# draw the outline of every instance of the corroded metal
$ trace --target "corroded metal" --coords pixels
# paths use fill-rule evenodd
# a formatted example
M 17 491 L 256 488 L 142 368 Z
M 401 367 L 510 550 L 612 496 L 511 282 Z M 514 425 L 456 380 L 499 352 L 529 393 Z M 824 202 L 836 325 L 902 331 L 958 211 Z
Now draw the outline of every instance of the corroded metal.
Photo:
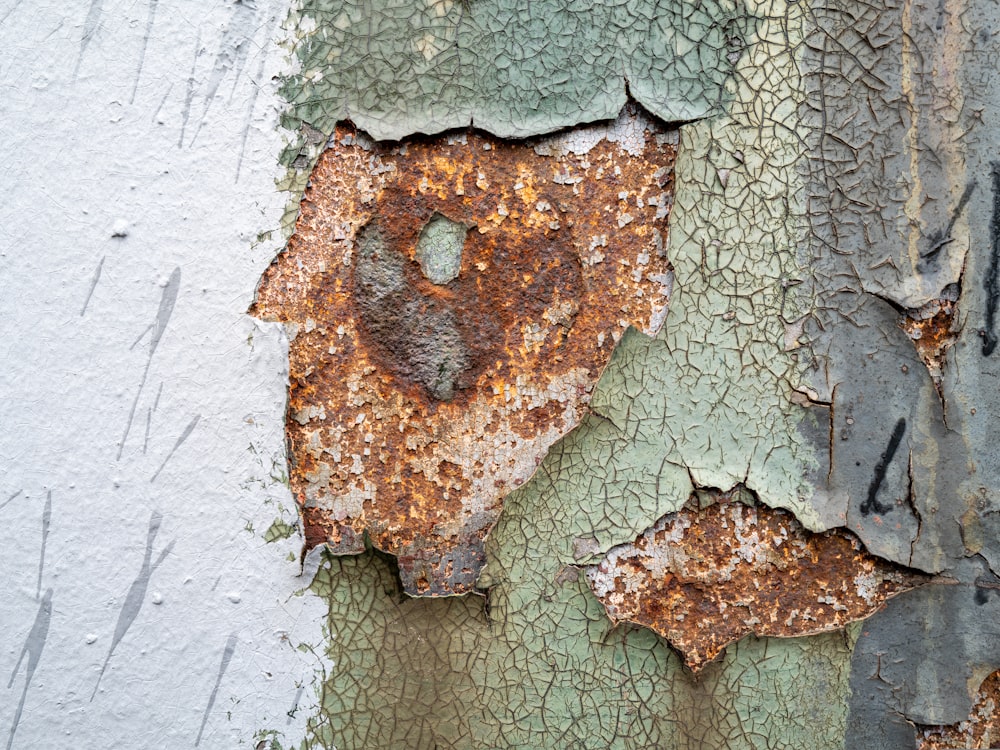
M 552 444 L 580 421 L 593 387 L 623 331 L 630 325 L 652 334 L 663 324 L 672 276 L 664 252 L 672 191 L 676 136 L 631 107 L 614 124 L 573 130 L 558 136 L 515 143 L 473 133 L 375 144 L 347 125 L 339 126 L 313 171 L 293 238 L 264 276 L 253 313 L 286 324 L 290 340 L 290 400 L 287 423 L 292 487 L 302 509 L 308 544 L 327 543 L 336 554 L 360 552 L 367 534 L 374 546 L 397 555 L 403 582 L 409 594 L 448 594 L 470 590 L 483 563 L 482 542 L 507 493 L 527 480 Z
M 917 309 L 906 311 L 899 321 L 900 326 L 912 340 L 917 351 L 939 389 L 946 352 L 957 340 L 961 327 L 959 323 L 957 312 L 958 289 L 956 287 L 952 294 L 931 301 Z
M 926 726 L 917 735 L 917 750 L 950 750 L 956 748 L 983 750 L 1000 746 L 1000 671 L 995 671 L 988 675 L 981 684 L 976 694 L 971 712 L 967 719 L 952 725 Z
M 721 653 L 726 645 L 750 633 L 771 636 L 798 636 L 833 630 L 876 612 L 888 598 L 919 583 L 923 577 L 868 555 L 851 533 L 839 530 L 818 534 L 809 533 L 790 513 L 739 501 L 751 499 L 745 492 L 721 494 L 702 509 L 693 501 L 678 513 L 667 515 L 633 542 L 613 548 L 600 563 L 586 569 L 587 580 L 615 623 L 626 621 L 647 626 L 668 640 L 692 670 L 698 670 Z

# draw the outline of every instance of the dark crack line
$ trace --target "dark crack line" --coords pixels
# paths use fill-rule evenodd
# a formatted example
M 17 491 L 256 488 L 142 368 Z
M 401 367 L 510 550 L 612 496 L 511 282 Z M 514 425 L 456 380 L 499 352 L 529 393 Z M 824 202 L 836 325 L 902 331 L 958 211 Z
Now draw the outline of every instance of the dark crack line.
M 912 567 L 915 549 L 920 539 L 922 531 L 922 517 L 917 507 L 916 502 L 915 482 L 914 475 L 913 456 L 911 451 L 908 460 L 908 480 L 906 500 L 909 507 L 917 522 L 917 530 L 915 535 L 910 544 L 910 552 L 908 565 Z

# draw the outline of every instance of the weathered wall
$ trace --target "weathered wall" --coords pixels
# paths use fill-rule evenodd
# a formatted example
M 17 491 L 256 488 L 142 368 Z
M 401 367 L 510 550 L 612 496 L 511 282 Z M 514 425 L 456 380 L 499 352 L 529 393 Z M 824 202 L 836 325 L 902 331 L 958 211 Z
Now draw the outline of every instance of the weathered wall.
M 995 161 L 994 11 L 986 3 L 586 2 L 546 0 L 307 0 L 297 7 L 237 1 L 214 9 L 118 6 L 95 0 L 73 20 L 10 10 L 0 28 L 16 56 L 2 67 L 17 136 L 5 144 L 14 199 L 5 205 L 9 385 L 3 447 L 11 466 L 0 505 L 13 539 L 0 553 L 15 587 L 5 618 L 11 745 L 53 744 L 63 731 L 107 744 L 148 737 L 223 747 L 265 739 L 273 748 L 459 747 L 882 748 L 940 747 L 950 732 L 988 746 L 997 624 L 996 306 L 1000 297 L 1000 176 Z
M 377 562 L 330 562 L 331 629 L 341 622 L 351 643 L 392 655 L 377 674 L 333 671 L 314 731 L 317 744 L 391 744 L 417 730 L 427 745 L 463 746 L 502 741 L 512 746 L 912 747 L 920 725 L 956 722 L 968 715 L 978 683 L 997 666 L 990 642 L 994 499 L 991 393 L 997 284 L 986 117 L 993 91 L 980 72 L 993 53 L 987 12 L 975 5 L 811 3 L 591 4 L 520 2 L 331 4 L 316 0 L 302 8 L 302 71 L 283 87 L 293 105 L 285 122 L 329 129 L 346 116 L 380 139 L 471 124 L 509 136 L 529 135 L 613 115 L 623 103 L 623 79 L 639 103 L 663 120 L 696 119 L 680 128 L 665 252 L 675 280 L 665 324 L 654 336 L 626 333 L 589 399 L 582 424 L 550 449 L 531 481 L 508 495 L 488 537 L 479 585 L 489 598 L 482 625 L 468 620 L 470 603 L 399 601 L 399 625 L 443 656 L 427 691 L 376 707 L 420 658 L 392 646 L 399 630 L 349 615 L 386 574 Z M 747 650 L 730 647 L 711 669 L 724 683 L 694 679 L 672 659 L 648 663 L 629 629 L 612 629 L 579 574 L 588 563 L 588 578 L 613 617 L 654 626 L 696 667 L 733 633 L 809 636 L 798 640 L 758 640 L 779 663 L 763 687 L 738 661 Z M 718 503 L 731 489 L 752 504 L 788 509 L 795 523 L 761 510 L 675 515 L 697 490 L 697 506 Z M 740 697 L 751 692 L 780 722 L 741 715 Z M 683 724 L 687 705 L 705 705 L 703 729 Z M 872 617 L 884 586 L 903 593 Z M 841 628 L 862 619 L 839 640 L 807 635 Z M 670 686 L 670 699 L 641 689 L 650 681 Z M 365 500 L 374 509 L 395 497 L 390 489 Z M 699 637 L 698 628 L 718 615 L 719 631 Z M 682 625 L 696 600 L 702 623 Z M 790 695 L 809 696 L 816 708 L 791 704 Z M 296 151 L 302 172 L 312 164 L 307 149 Z M 374 522 L 369 528 L 378 547 L 386 529 Z

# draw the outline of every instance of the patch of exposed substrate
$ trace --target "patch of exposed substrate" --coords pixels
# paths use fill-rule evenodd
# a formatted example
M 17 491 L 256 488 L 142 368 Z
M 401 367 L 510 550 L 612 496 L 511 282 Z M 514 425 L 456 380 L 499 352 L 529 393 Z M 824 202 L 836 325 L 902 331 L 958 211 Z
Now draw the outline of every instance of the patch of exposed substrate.
M 385 245 L 376 224 L 367 224 L 358 235 L 355 274 L 355 295 L 361 312 L 360 318 L 368 336 L 385 348 L 393 367 L 403 379 L 421 384 L 431 397 L 440 401 L 451 401 L 457 389 L 470 387 L 472 358 L 457 316 L 447 303 L 421 294 L 405 276 L 406 258 Z M 429 265 L 435 278 L 430 279 L 434 284 L 446 283 L 459 275 L 457 270 L 448 278 L 438 282 L 434 279 L 449 274 L 448 259 L 437 258 L 434 251 L 428 251 L 432 258 L 419 257 L 425 276 Z M 417 247 L 418 255 L 428 229 L 430 222 L 424 229 Z M 457 256 L 461 264 L 461 242 L 464 238 L 464 226 Z
M 964 748 L 968 750 L 989 750 L 1000 745 L 1000 671 L 994 671 L 987 676 L 980 685 L 976 693 L 971 713 L 968 718 L 953 725 L 919 726 L 917 734 L 917 750 L 952 750 L 956 748 Z
M 926 366 L 940 395 L 941 393 L 943 367 L 947 351 L 956 341 L 960 333 L 957 313 L 959 296 L 961 291 L 960 284 L 948 285 L 940 298 L 929 301 L 917 309 L 907 310 L 900 320 L 899 325 L 913 341 L 918 353 Z
M 667 639 L 682 655 L 688 667 L 696 671 L 718 656 L 727 645 L 749 634 L 788 637 L 840 629 L 877 611 L 888 598 L 921 583 L 926 577 L 868 555 L 854 535 L 840 530 L 814 535 L 803 528 L 790 513 L 757 504 L 751 494 L 740 488 L 727 493 L 703 493 L 678 512 L 665 516 L 633 542 L 612 548 L 600 563 L 585 568 L 589 586 L 605 606 L 612 622 L 631 622 L 649 627 Z
M 471 132 L 390 144 L 378 143 L 348 126 L 338 128 L 318 166 L 302 208 L 306 223 L 289 244 L 290 259 L 263 284 L 257 311 L 284 321 L 292 334 L 293 389 L 289 426 L 302 485 L 299 495 L 309 518 L 328 527 L 326 539 L 342 555 L 359 552 L 365 531 L 379 548 L 399 555 L 402 574 L 409 592 L 438 595 L 467 590 L 480 572 L 483 536 L 497 514 L 496 498 L 529 479 L 548 447 L 577 422 L 600 370 L 573 349 L 542 357 L 552 377 L 543 383 L 526 371 L 507 378 L 505 357 L 528 359 L 581 331 L 606 356 L 629 324 L 655 335 L 663 325 L 672 277 L 665 259 L 666 222 L 672 202 L 672 162 L 677 136 L 632 104 L 613 122 L 579 129 L 586 148 L 573 142 L 576 130 L 524 143 L 533 153 L 513 153 L 512 145 Z M 434 484 L 443 504 L 436 508 L 435 493 L 406 485 L 398 489 L 423 503 L 398 524 L 377 510 L 395 502 L 392 472 L 373 475 L 364 468 L 397 415 L 414 427 L 425 416 L 411 386 L 421 389 L 428 414 L 446 415 L 423 434 L 412 430 L 396 455 L 406 459 L 410 473 Z M 519 300 L 521 274 L 542 284 L 521 307 L 534 311 L 519 329 L 520 336 L 503 343 L 510 326 L 499 325 L 498 308 Z M 332 389 L 347 389 L 344 400 L 315 401 L 320 368 L 345 357 L 354 367 L 330 379 Z M 498 289 L 485 275 L 494 266 L 518 277 Z M 316 286 L 294 312 L 286 305 L 312 277 Z M 506 233 L 497 248 L 504 262 L 483 254 L 484 240 Z M 590 199 L 611 213 L 591 216 L 572 207 Z M 356 305 L 335 315 L 344 290 L 353 291 Z M 307 248 L 308 222 L 315 223 L 317 254 Z M 343 404 L 357 412 L 346 421 L 337 415 Z M 579 293 L 582 275 L 596 305 Z M 485 209 L 473 202 L 483 195 L 496 201 Z M 382 394 L 387 373 L 399 384 Z M 520 236 L 535 231 L 540 237 L 526 244 Z M 490 394 L 476 380 L 489 377 Z M 359 429 L 365 442 L 350 441 Z

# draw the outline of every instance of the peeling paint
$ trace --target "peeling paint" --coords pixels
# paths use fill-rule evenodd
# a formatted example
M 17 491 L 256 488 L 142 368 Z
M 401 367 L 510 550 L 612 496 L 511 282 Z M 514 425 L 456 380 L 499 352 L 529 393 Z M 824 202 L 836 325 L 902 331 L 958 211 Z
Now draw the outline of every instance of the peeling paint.
M 837 632 L 802 638 L 748 638 L 729 647 L 724 655 L 696 675 L 685 668 L 663 639 L 645 628 L 613 627 L 577 571 L 545 585 L 541 597 L 528 587 L 517 587 L 518 610 L 486 608 L 481 597 L 410 597 L 405 594 L 391 559 L 372 551 L 359 556 L 323 557 L 311 589 L 331 605 L 326 648 L 332 665 L 322 678 L 322 712 L 311 719 L 306 748 L 578 748 L 703 750 L 707 748 L 799 749 L 842 748 L 851 636 Z
M 953 725 L 924 726 L 918 734 L 917 750 L 954 750 L 960 748 L 967 750 L 988 750 L 1000 744 L 1000 671 L 994 671 L 983 680 L 976 693 L 971 713 L 967 719 Z
M 943 369 L 948 349 L 954 345 L 960 332 L 960 325 L 957 307 L 959 289 L 955 286 L 953 294 L 926 303 L 917 309 L 905 311 L 898 324 L 912 340 L 917 351 L 927 368 L 939 392 L 941 388 Z
M 612 548 L 599 564 L 586 567 L 586 579 L 614 622 L 632 622 L 652 628 L 680 652 L 687 666 L 697 672 L 721 653 L 727 645 L 747 635 L 790 637 L 840 629 L 877 611 L 889 597 L 923 582 L 928 578 L 867 555 L 854 535 L 839 531 L 814 534 L 804 529 L 790 513 L 757 505 L 750 494 L 739 490 L 689 502 L 680 512 L 666 516 L 631 543 Z
M 597 22 L 630 16 L 629 28 L 659 70 L 690 59 L 688 24 L 701 25 L 705 12 L 722 38 L 697 34 L 705 79 L 687 99 L 713 103 L 679 129 L 666 253 L 677 281 L 666 317 L 655 333 L 626 328 L 574 428 L 537 453 L 538 467 L 521 486 L 512 484 L 483 547 L 478 586 L 487 592 L 488 610 L 453 618 L 440 601 L 419 604 L 391 593 L 386 618 L 415 642 L 444 622 L 434 654 L 455 673 L 433 684 L 443 695 L 503 726 L 510 746 L 600 746 L 897 748 L 912 746 L 917 724 L 959 721 L 983 669 L 997 666 L 992 568 L 1000 571 L 996 378 L 1000 184 L 994 129 L 980 126 L 995 119 L 996 10 L 981 0 L 939 4 L 894 0 L 879 5 L 783 3 L 701 5 L 674 25 L 681 35 L 668 42 L 630 17 L 647 11 L 641 2 L 589 9 L 489 0 L 404 8 L 389 0 L 362 10 L 349 3 L 339 15 L 318 0 L 305 6 L 297 56 L 303 69 L 286 83 L 290 126 L 299 130 L 285 162 L 305 171 L 334 121 L 348 115 L 380 138 L 475 124 L 506 136 L 528 136 L 613 113 L 617 87 L 600 89 L 608 31 Z M 603 560 L 608 576 L 596 587 L 616 620 L 656 623 L 640 611 L 644 603 L 676 603 L 692 632 L 683 632 L 672 609 L 661 630 L 688 657 L 708 682 L 718 678 L 718 695 L 703 683 L 688 692 L 676 659 L 632 668 L 625 643 L 642 641 L 661 654 L 665 642 L 642 628 L 613 628 L 580 576 L 580 565 L 598 577 Z M 811 652 L 786 670 L 758 680 L 762 651 L 751 666 L 758 717 L 683 722 L 685 708 L 738 716 L 739 681 L 726 683 L 727 665 L 756 648 L 791 650 L 793 641 Z M 460 400 L 471 355 L 447 341 L 413 383 L 446 405 Z M 352 618 L 372 590 L 391 591 L 382 574 L 366 578 L 355 570 L 357 588 L 331 598 L 331 628 L 345 622 L 378 652 L 380 626 Z M 638 707 L 595 690 L 614 717 L 581 703 L 611 672 L 628 693 L 649 682 L 671 684 L 677 704 L 650 694 Z M 688 546 L 718 564 L 683 592 L 676 571 L 650 577 L 645 563 L 688 554 Z M 404 713 L 441 747 L 463 744 L 446 732 L 466 719 L 439 718 L 419 696 L 403 697 Z M 794 540 L 754 547 L 742 588 L 734 595 L 711 575 L 740 578 L 727 532 Z M 656 116 L 675 117 L 673 84 L 628 76 L 631 93 Z M 682 509 L 693 490 L 744 487 L 761 503 Z M 483 92 L 502 103 L 527 80 L 545 102 L 529 112 L 481 105 Z M 480 77 L 462 55 L 493 61 L 497 48 L 525 51 Z M 801 671 L 831 679 L 828 692 L 790 693 L 806 678 Z M 423 569 L 403 552 L 398 561 L 405 591 Z M 628 204 L 605 224 L 624 232 L 639 222 Z M 368 704 L 393 682 L 376 677 L 356 690 Z M 799 702 L 821 693 L 831 701 L 821 722 Z M 574 63 L 581 29 L 598 49 L 582 66 Z M 324 529 L 323 507 L 305 507 L 307 526 Z M 366 733 L 343 723 L 321 742 Z M 417 658 L 404 648 L 395 669 L 406 676 Z M 551 10 L 551 26 L 534 33 L 537 8 Z M 757 637 L 752 633 L 806 633 L 829 631 L 800 639 Z M 614 64 L 628 67 L 638 59 L 631 41 Z M 501 17 L 487 40 L 464 36 Z M 352 715 L 337 697 L 323 718 Z M 390 246 L 371 229 L 372 258 Z M 576 173 L 553 174 L 553 185 L 574 186 Z M 789 594 L 788 611 L 758 604 Z M 302 425 L 331 409 L 297 411 Z M 400 75 L 360 85 L 393 65 Z M 667 595 L 643 597 L 654 577 Z M 604 735 L 595 715 L 620 726 Z M 369 286 L 402 278 L 378 272 Z M 674 532 L 684 547 L 659 547 Z M 442 210 L 449 222 L 479 225 Z M 666 94 L 655 105 L 646 84 Z M 454 82 L 472 92 L 456 100 Z M 430 213 L 413 222 L 414 239 Z M 356 683 L 333 679 L 341 693 Z M 658 721 L 680 722 L 673 734 Z M 589 250 L 607 254 L 598 237 Z M 351 549 L 364 546 L 355 529 Z M 546 67 L 553 50 L 561 65 Z
M 282 92 L 293 106 L 285 121 L 292 130 L 304 121 L 329 133 L 336 121 L 350 117 L 362 129 L 380 139 L 399 139 L 417 132 L 432 133 L 475 125 L 503 137 L 526 137 L 617 115 L 626 102 L 626 82 L 633 97 L 660 118 L 678 121 L 692 120 L 714 112 L 725 95 L 723 84 L 747 33 L 746 9 L 739 2 L 706 0 L 695 5 L 677 2 L 594 3 L 589 0 L 425 0 L 305 0 L 291 20 L 300 70 L 286 81 Z
M 445 594 L 470 590 L 482 567 L 482 539 L 498 514 L 504 495 L 528 480 L 552 444 L 579 423 L 616 342 L 631 325 L 653 335 L 664 321 L 672 277 L 664 252 L 672 194 L 676 134 L 630 106 L 612 129 L 588 128 L 537 141 L 510 143 L 474 132 L 379 145 L 347 126 L 339 126 L 313 173 L 295 235 L 263 279 L 253 314 L 284 322 L 290 333 L 291 389 L 287 427 L 292 461 L 291 482 L 304 514 L 308 544 L 327 542 L 336 553 L 358 553 L 367 534 L 378 548 L 397 554 L 408 593 Z

